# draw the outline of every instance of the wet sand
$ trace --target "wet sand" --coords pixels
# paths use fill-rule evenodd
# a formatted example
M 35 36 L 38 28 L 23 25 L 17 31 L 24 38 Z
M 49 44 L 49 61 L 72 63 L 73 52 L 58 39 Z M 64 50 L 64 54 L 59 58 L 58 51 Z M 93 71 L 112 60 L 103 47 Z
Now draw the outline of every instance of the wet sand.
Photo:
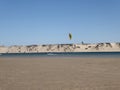
M 51 58 L 45 57 L 39 57 L 35 58 L 0 58 L 0 90 L 120 90 L 120 58 L 95 58 L 90 57 L 92 58 L 68 57 L 60 57 L 62 58 L 54 57 L 55 58 L 49 57 Z

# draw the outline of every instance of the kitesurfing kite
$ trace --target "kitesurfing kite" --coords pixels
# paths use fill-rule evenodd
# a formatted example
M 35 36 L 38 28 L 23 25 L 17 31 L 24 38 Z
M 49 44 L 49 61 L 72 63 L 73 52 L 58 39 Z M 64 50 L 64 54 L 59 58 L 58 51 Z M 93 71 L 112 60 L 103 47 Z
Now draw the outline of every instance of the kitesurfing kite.
M 72 37 L 72 34 L 70 32 L 69 34 L 69 38 L 71 41 Z

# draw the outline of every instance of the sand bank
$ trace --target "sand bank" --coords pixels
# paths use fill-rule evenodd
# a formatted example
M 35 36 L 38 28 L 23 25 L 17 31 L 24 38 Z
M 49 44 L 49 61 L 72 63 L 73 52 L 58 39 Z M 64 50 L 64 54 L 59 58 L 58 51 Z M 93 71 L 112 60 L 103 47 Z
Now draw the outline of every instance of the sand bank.
M 57 44 L 41 45 L 32 45 L 22 46 L 18 46 L 16 45 L 7 47 L 5 46 L 0 46 L 0 53 L 34 53 L 49 52 L 120 52 L 120 43 L 101 43 L 91 44 L 87 44 L 83 43 L 85 44 Z
M 24 58 L 0 58 L 0 90 L 120 90 L 120 58 L 84 58 L 76 57 L 78 58 L 66 57 L 60 57 L 62 58 L 55 57 L 47 58 L 43 57 L 39 58 L 31 58 L 28 57 Z

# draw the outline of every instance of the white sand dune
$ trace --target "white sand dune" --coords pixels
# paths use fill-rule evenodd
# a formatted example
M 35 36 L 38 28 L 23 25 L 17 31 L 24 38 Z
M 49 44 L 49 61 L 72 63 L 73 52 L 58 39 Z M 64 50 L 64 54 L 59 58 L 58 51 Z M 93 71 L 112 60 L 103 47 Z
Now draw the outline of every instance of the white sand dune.
M 30 53 L 45 52 L 119 52 L 120 50 L 120 43 L 99 43 L 95 44 L 57 44 L 41 45 L 37 45 L 21 46 L 9 46 L 11 47 L 0 46 L 0 53 Z

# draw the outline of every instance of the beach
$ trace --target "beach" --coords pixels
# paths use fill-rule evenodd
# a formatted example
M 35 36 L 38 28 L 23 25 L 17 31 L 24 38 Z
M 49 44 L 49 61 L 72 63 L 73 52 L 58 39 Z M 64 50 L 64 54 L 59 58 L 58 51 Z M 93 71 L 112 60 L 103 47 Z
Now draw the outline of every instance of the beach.
M 98 57 L 51 57 L 6 57 L 2 58 L 1 56 L 0 61 L 0 90 L 120 90 L 120 58 Z
M 50 44 L 34 45 L 20 45 L 4 46 L 0 46 L 0 53 L 48 53 L 53 52 L 51 53 L 55 52 L 53 53 L 59 52 L 57 53 L 66 52 L 120 52 L 120 43 L 118 42 L 116 43 L 84 43 L 80 44 L 82 43 L 76 44 Z

